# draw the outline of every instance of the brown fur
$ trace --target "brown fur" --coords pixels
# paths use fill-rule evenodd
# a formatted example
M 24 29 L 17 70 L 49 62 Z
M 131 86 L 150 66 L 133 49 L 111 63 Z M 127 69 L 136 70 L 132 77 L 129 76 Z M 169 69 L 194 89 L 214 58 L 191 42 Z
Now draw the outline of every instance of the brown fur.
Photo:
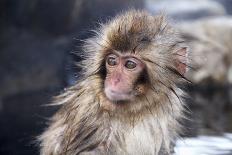
M 178 121 L 183 115 L 183 107 L 181 99 L 182 91 L 177 87 L 177 83 L 184 82 L 184 77 L 178 70 L 176 64 L 179 60 L 177 51 L 183 48 L 183 42 L 178 35 L 166 21 L 164 15 L 152 16 L 145 12 L 132 10 L 118 16 L 101 27 L 97 32 L 96 36 L 87 40 L 83 48 L 87 58 L 81 63 L 85 73 L 82 80 L 72 87 L 68 89 L 55 100 L 55 103 L 63 105 L 53 118 L 49 127 L 40 137 L 42 155 L 105 154 L 153 154 L 170 153 L 170 144 L 175 139 L 180 128 Z M 105 70 L 104 63 L 106 55 L 112 50 L 136 54 L 146 65 L 146 78 L 147 84 L 137 87 L 138 91 L 146 91 L 145 95 L 137 97 L 133 103 L 126 103 L 118 105 L 112 103 L 106 97 L 103 90 L 104 86 Z

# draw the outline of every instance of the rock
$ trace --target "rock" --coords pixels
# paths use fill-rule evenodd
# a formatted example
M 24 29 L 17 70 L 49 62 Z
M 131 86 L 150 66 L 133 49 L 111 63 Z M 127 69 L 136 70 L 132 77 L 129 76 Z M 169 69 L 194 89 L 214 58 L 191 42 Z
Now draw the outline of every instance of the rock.
M 42 89 L 34 91 L 26 92 L 21 92 L 14 95 L 9 95 L 3 99 L 3 109 L 5 110 L 0 112 L 0 121 L 1 125 L 0 132 L 0 154 L 5 155 L 9 154 L 16 155 L 35 155 L 39 154 L 38 148 L 36 144 L 36 138 L 40 132 L 42 134 L 43 129 L 51 116 L 58 108 L 54 106 L 41 106 L 42 104 L 51 102 L 51 96 L 57 94 L 58 89 L 50 88 L 45 88 L 47 89 Z
M 67 38 L 61 37 L 55 39 L 50 37 L 41 36 L 31 33 L 27 31 L 19 32 L 18 30 L 9 33 L 9 29 L 6 33 L 2 33 L 1 40 L 3 40 L 4 44 L 1 48 L 0 59 L 0 75 L 0 83 L 1 87 L 0 92 L 0 97 L 16 94 L 20 92 L 31 91 L 42 89 L 49 87 L 60 87 L 65 85 L 64 78 L 64 69 L 65 55 L 67 55 L 70 42 Z

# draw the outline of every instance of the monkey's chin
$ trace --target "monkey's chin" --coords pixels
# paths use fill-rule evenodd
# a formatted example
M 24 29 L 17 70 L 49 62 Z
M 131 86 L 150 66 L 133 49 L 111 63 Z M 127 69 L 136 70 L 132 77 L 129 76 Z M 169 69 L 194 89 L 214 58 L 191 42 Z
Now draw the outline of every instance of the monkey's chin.
M 113 102 L 111 103 L 125 103 L 131 101 L 133 97 L 133 94 L 130 92 L 126 93 L 118 92 L 107 89 L 106 88 L 105 93 L 107 98 L 111 101 Z

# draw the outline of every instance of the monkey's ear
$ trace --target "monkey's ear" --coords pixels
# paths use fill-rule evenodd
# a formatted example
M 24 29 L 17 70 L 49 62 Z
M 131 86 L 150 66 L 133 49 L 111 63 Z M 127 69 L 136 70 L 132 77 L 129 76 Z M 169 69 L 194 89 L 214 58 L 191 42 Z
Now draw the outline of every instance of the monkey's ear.
M 187 60 L 188 62 L 187 57 L 188 53 L 187 52 L 187 47 L 184 47 L 180 49 L 176 52 L 175 65 L 175 66 L 178 72 L 183 75 L 186 73 L 187 69 Z

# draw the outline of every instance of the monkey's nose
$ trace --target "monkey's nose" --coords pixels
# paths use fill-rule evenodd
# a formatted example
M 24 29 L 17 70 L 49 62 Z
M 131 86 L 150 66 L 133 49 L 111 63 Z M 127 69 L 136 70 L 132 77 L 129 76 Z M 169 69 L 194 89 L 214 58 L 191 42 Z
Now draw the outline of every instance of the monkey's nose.
M 113 86 L 115 86 L 120 82 L 120 78 L 116 78 L 118 79 L 114 79 L 112 82 Z

